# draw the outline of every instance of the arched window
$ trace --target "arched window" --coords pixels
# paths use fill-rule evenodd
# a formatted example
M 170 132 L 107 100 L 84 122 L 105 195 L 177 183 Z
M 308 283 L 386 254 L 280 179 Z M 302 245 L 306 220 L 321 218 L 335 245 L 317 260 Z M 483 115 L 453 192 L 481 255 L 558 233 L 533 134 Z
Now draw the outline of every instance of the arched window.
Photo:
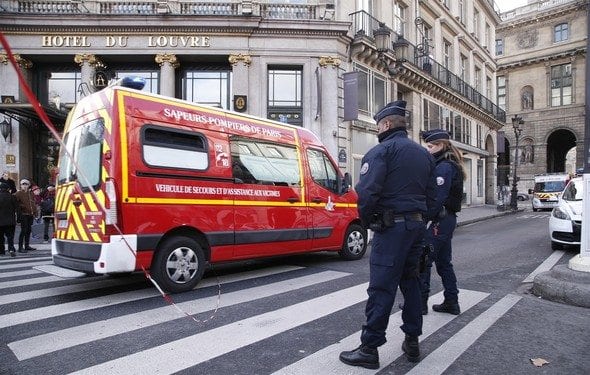
M 534 91 L 532 87 L 533 86 L 526 86 L 522 88 L 521 93 L 521 104 L 522 110 L 530 110 L 534 109 Z

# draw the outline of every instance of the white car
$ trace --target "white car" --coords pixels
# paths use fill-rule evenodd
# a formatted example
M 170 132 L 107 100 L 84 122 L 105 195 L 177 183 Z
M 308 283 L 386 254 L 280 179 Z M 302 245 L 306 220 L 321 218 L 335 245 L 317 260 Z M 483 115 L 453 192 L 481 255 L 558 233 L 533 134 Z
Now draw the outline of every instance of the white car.
M 582 177 L 576 177 L 569 181 L 562 193 L 560 197 L 557 205 L 552 211 L 549 222 L 549 231 L 551 242 L 551 246 L 553 250 L 559 249 L 566 245 L 580 245 L 581 237 L 582 212 L 583 208 L 583 184 Z

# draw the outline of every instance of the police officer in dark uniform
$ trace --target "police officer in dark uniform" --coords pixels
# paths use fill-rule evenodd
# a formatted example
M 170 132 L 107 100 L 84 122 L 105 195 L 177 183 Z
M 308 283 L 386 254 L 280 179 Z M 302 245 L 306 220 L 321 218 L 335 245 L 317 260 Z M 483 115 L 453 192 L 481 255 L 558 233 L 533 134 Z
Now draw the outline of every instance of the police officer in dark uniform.
M 340 353 L 340 360 L 346 364 L 373 369 L 379 368 L 378 347 L 386 342 L 385 334 L 398 286 L 403 294 L 406 306 L 403 311 L 401 329 L 406 334 L 402 348 L 409 361 L 416 362 L 420 360 L 418 336 L 422 334 L 422 321 L 418 265 L 423 246 L 425 227 L 423 216 L 434 199 L 435 189 L 433 174 L 435 161 L 424 148 L 409 138 L 406 130 L 405 101 L 396 101 L 388 104 L 373 117 L 377 123 L 379 144 L 370 150 L 362 160 L 359 181 L 357 185 L 359 215 L 364 225 L 374 231 L 370 261 L 370 278 L 365 312 L 366 322 L 362 329 L 361 344 L 357 349 Z
M 458 293 L 457 282 L 452 263 L 452 251 L 451 242 L 457 221 L 457 214 L 461 209 L 461 203 L 463 195 L 463 181 L 465 176 L 461 152 L 450 143 L 448 132 L 442 129 L 436 129 L 422 133 L 422 137 L 430 153 L 434 156 L 436 164 L 435 172 L 437 189 L 435 204 L 430 208 L 429 215 L 433 220 L 427 231 L 426 242 L 431 245 L 432 252 L 428 258 L 427 264 L 420 276 L 422 297 L 422 310 L 425 315 L 428 311 L 427 302 L 430 290 L 430 276 L 433 260 L 436 266 L 437 272 L 441 277 L 444 289 L 444 303 L 433 305 L 433 311 L 448 313 L 456 315 L 460 314 L 460 307 L 458 301 Z

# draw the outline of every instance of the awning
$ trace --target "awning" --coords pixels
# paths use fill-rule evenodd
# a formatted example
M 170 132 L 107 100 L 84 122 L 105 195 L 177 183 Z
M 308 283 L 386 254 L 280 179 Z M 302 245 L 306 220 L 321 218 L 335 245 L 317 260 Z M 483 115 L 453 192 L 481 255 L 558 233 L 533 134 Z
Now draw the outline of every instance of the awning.
M 30 103 L 10 103 L 8 104 L 0 104 L 0 113 L 4 114 L 10 117 L 17 116 L 26 119 L 35 124 L 42 124 L 41 120 Z M 47 106 L 42 106 L 43 110 L 46 112 L 48 117 L 56 128 L 57 130 L 62 130 L 67 118 L 68 112 L 67 110 L 58 110 L 55 108 Z

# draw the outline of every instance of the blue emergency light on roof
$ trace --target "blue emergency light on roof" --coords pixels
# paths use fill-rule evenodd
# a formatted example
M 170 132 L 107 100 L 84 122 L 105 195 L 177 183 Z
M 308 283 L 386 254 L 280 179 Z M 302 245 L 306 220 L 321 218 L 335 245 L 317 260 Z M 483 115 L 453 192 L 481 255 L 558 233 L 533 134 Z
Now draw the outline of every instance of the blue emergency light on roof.
M 124 87 L 130 88 L 138 90 L 142 90 L 146 83 L 146 81 L 144 78 L 136 76 L 128 76 L 121 79 L 119 84 Z

